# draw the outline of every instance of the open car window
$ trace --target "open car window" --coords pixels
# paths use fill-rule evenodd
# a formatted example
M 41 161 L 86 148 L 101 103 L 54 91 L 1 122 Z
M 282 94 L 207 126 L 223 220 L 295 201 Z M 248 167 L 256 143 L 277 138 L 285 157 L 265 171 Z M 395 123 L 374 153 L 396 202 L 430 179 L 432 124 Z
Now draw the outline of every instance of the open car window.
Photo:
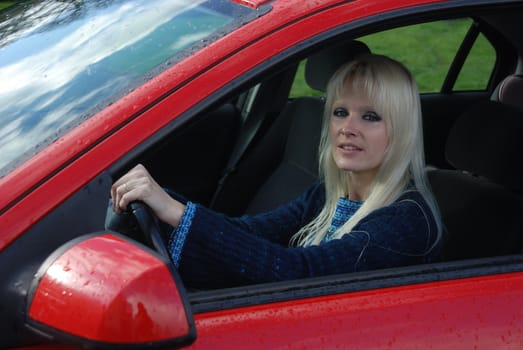
M 366 43 L 373 53 L 385 54 L 404 62 L 414 73 L 421 87 L 421 93 L 436 96 L 436 101 L 447 113 L 446 117 L 438 119 L 427 113 L 427 117 L 434 121 L 427 123 L 427 145 L 429 157 L 428 164 L 438 163 L 431 153 L 444 152 L 445 139 L 448 133 L 447 118 L 455 119 L 462 113 L 461 109 L 452 110 L 456 100 L 446 100 L 443 91 L 449 75 L 455 74 L 451 90 L 455 92 L 481 92 L 490 95 L 498 58 L 494 46 L 484 34 L 479 32 L 471 38 L 470 32 L 477 26 L 474 20 L 467 18 L 462 19 L 447 19 L 395 28 L 385 31 L 355 38 Z M 266 288 L 275 293 L 281 289 L 292 288 L 308 295 L 309 282 L 316 286 L 329 285 L 329 276 L 312 281 L 296 281 L 279 284 L 271 284 L 265 287 L 260 286 L 251 293 L 248 288 L 217 292 L 209 291 L 193 291 L 192 297 L 197 309 L 206 310 L 220 304 L 223 298 L 238 295 L 238 305 L 242 305 L 254 295 Z M 461 267 L 455 263 L 433 267 L 417 266 L 396 271 L 377 271 L 370 273 L 360 273 L 354 276 L 355 280 L 365 279 L 369 275 L 369 280 L 394 279 L 405 272 L 414 278 L 410 282 L 422 281 L 426 278 L 431 279 L 426 269 L 434 269 L 449 272 L 448 278 L 459 275 L 462 268 L 470 267 L 473 274 L 478 272 L 481 261 L 468 261 L 464 260 Z M 306 59 L 287 67 L 296 72 L 289 95 L 291 101 L 302 96 L 310 96 L 321 100 L 324 92 L 312 90 L 307 84 L 304 76 Z M 270 84 L 270 79 L 266 79 L 251 90 L 249 108 L 253 105 L 253 99 L 256 94 L 263 93 L 264 83 Z M 459 254 L 465 257 L 479 256 L 467 251 L 462 245 L 463 250 Z M 508 261 L 512 261 L 512 258 L 499 258 L 500 264 L 495 268 L 501 268 Z M 495 261 L 497 253 L 480 257 Z M 422 45 L 429 40 L 423 37 L 429 34 L 433 37 L 430 45 Z M 412 41 L 406 40 L 403 47 L 399 38 L 414 37 Z M 350 276 L 336 276 L 341 280 L 354 281 Z M 280 69 L 281 81 L 285 81 L 285 69 Z M 245 213 L 247 206 L 233 212 L 240 214 Z M 461 103 L 466 104 L 471 103 L 467 96 Z M 442 140 L 430 136 L 441 134 Z M 516 253 L 520 251 L 520 247 L 510 251 Z M 477 99 L 486 95 L 472 95 Z M 456 64 L 460 67 L 454 72 Z M 462 260 L 456 256 L 455 260 Z M 317 290 L 311 287 L 310 291 Z M 273 86 L 270 91 L 275 91 Z M 261 148 L 255 148 L 255 152 Z

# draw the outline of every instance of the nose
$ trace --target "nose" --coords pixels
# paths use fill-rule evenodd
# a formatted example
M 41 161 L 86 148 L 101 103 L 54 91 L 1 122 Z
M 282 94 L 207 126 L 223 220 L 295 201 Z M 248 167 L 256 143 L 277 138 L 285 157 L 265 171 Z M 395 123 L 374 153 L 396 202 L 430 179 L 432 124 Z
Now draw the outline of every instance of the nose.
M 358 124 L 357 122 L 358 118 L 354 115 L 348 115 L 340 126 L 340 134 L 346 136 L 354 136 L 357 134 L 358 130 Z

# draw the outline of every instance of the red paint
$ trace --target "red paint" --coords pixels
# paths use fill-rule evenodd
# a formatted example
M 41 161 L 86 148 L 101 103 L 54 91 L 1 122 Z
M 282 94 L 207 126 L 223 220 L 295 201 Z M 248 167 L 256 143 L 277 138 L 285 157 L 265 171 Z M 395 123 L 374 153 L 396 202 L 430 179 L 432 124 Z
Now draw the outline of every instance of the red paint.
M 233 349 L 243 349 L 247 343 L 250 349 L 284 348 L 293 343 L 291 348 L 312 349 L 350 348 L 355 349 L 521 349 L 523 341 L 523 273 L 508 275 L 501 275 L 375 290 L 257 306 L 198 315 L 195 316 L 198 338 L 191 348 L 198 349 L 222 348 Z
M 255 9 L 262 5 L 267 3 L 271 1 L 269 0 L 231 0 L 231 1 L 251 8 L 255 8 Z
M 30 318 L 50 327 L 93 341 L 113 343 L 140 343 L 173 339 L 185 335 L 190 331 L 183 304 L 170 272 L 165 263 L 150 253 L 120 238 L 107 234 L 83 241 L 67 250 L 52 263 L 41 280 L 32 299 L 28 313 Z
M 516 273 L 389 288 L 269 304 L 195 315 L 198 338 L 190 348 L 197 349 L 245 349 L 246 345 L 251 349 L 284 348 L 315 349 L 347 348 L 354 349 L 488 349 L 520 349 L 523 342 L 523 273 Z M 36 349 L 47 350 L 57 350 L 65 348 L 48 346 Z

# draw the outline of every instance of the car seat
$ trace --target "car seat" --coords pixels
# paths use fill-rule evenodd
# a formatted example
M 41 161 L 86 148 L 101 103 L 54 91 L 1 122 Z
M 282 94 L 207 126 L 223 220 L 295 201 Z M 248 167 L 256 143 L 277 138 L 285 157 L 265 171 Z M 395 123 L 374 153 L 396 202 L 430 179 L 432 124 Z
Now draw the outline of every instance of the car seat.
M 446 234 L 446 239 L 443 250 L 443 259 L 454 260 L 511 254 L 520 252 L 523 232 L 523 222 L 521 215 L 523 207 L 520 195 L 523 185 L 521 177 L 523 169 L 523 158 L 520 153 L 523 149 L 523 141 L 520 136 L 523 132 L 523 114 L 511 107 L 495 101 L 485 101 L 475 105 L 464 113 L 457 119 L 448 136 L 445 153 L 448 161 L 457 170 L 436 169 L 428 171 L 429 180 L 437 201 L 439 205 Z
M 516 108 L 523 112 L 523 74 L 511 74 L 501 81 L 495 89 L 491 99 Z

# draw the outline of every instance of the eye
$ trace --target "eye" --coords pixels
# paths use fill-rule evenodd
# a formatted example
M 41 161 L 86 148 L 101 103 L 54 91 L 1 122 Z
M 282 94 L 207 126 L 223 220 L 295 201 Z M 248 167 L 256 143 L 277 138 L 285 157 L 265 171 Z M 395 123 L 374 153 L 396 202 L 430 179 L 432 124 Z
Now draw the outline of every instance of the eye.
M 343 117 L 347 117 L 349 115 L 348 110 L 342 107 L 338 107 L 334 109 L 332 114 L 334 115 L 332 116 L 343 118 Z
M 367 111 L 369 112 L 365 112 L 362 116 L 362 119 L 373 122 L 377 122 L 382 120 L 382 118 L 376 113 L 371 111 Z

